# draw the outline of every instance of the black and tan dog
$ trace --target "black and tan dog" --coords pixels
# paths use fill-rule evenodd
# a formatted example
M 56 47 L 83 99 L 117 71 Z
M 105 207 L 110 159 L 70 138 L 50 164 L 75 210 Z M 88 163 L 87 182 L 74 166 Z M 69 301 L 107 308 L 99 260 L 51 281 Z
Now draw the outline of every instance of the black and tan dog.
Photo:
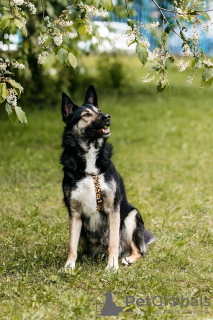
M 116 170 L 111 160 L 112 152 L 112 146 L 106 142 L 110 134 L 110 116 L 101 112 L 98 106 L 97 96 L 94 87 L 90 86 L 87 91 L 84 103 L 81 107 L 75 105 L 65 93 L 62 94 L 62 116 L 66 126 L 64 130 L 62 145 L 64 149 L 61 157 L 64 173 L 63 186 L 64 200 L 69 212 L 69 226 L 70 234 L 68 259 L 65 266 L 75 267 L 75 263 L 77 256 L 77 249 L 79 241 L 81 245 L 86 251 L 94 256 L 100 253 L 104 253 L 109 255 L 107 268 L 111 268 L 118 269 L 118 257 L 123 256 L 122 263 L 126 264 L 130 264 L 138 260 L 146 251 L 147 244 L 151 243 L 155 239 L 149 231 L 145 230 L 143 221 L 138 210 L 127 201 L 125 190 L 122 178 Z

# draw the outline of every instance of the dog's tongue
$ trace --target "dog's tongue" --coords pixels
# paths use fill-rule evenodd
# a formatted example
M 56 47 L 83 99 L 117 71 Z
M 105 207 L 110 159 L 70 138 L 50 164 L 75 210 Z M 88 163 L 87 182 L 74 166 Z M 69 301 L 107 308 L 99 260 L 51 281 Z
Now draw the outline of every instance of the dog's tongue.
M 109 134 L 110 131 L 109 128 L 103 128 L 97 131 L 101 132 L 99 133 L 105 135 Z

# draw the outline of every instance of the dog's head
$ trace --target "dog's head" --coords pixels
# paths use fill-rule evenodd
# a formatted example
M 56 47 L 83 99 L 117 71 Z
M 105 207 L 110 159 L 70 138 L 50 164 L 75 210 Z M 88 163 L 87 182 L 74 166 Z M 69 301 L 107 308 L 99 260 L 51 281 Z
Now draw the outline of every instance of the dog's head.
M 64 93 L 62 93 L 62 116 L 63 120 L 69 128 L 73 134 L 78 137 L 83 139 L 87 138 L 91 139 L 106 138 L 110 135 L 110 131 L 109 127 L 111 122 L 110 115 L 101 112 L 98 106 L 98 101 L 96 92 L 93 86 L 91 85 L 86 92 L 84 104 L 80 106 L 75 105 L 69 97 Z

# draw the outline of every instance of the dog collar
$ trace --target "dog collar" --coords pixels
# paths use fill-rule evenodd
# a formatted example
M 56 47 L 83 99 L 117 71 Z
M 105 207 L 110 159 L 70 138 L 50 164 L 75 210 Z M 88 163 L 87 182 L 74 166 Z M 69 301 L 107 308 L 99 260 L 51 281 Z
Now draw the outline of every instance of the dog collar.
M 95 175 L 81 170 L 78 170 L 81 172 L 87 175 L 88 175 L 92 176 L 94 184 L 96 196 L 96 204 L 97 202 L 96 208 L 96 212 L 98 212 L 102 211 L 103 201 L 103 199 L 101 191 L 99 179 L 98 174 Z
M 97 205 L 96 208 L 96 212 L 102 211 L 103 200 L 101 191 L 99 179 L 98 175 L 92 175 L 91 173 L 91 175 L 93 179 L 95 189 L 96 197 L 96 201 Z

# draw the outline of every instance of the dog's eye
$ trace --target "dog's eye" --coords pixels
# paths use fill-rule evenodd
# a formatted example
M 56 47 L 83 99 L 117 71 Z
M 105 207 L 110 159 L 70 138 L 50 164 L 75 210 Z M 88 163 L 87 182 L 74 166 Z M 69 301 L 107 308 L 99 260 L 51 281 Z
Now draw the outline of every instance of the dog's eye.
M 92 115 L 88 112 L 84 114 L 84 117 L 90 117 Z

